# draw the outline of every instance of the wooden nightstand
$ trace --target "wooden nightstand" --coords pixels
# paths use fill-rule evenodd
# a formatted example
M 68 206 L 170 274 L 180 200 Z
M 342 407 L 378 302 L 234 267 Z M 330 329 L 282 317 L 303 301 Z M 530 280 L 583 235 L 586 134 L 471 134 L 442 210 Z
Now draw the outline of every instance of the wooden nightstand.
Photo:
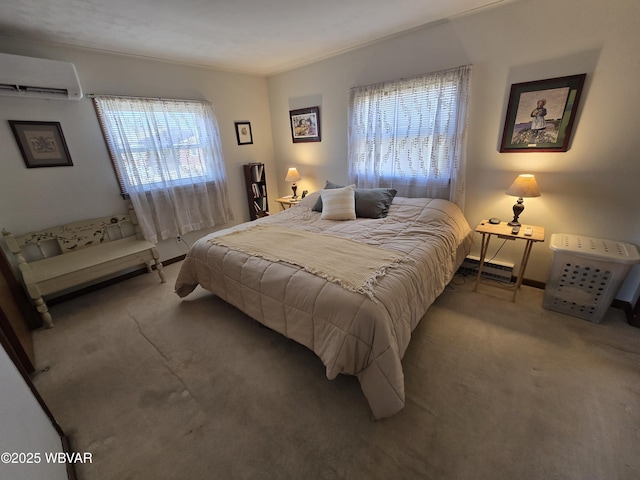
M 298 197 L 294 199 L 290 196 L 284 196 L 286 197 L 281 197 L 275 200 L 280 204 L 280 205 L 283 210 L 288 207 L 294 206 L 298 204 L 302 198 Z
M 499 238 L 511 240 L 524 240 L 526 241 L 522 259 L 518 274 L 516 285 L 512 299 L 514 302 L 522 282 L 531 251 L 533 243 L 538 242 L 543 242 L 545 238 L 545 231 L 544 227 L 523 224 L 517 234 L 512 233 L 512 227 L 505 222 L 497 224 L 490 224 L 488 220 L 485 220 L 476 226 L 475 232 L 482 234 L 482 241 L 479 266 L 474 291 L 476 291 L 480 282 L 481 277 L 486 255 L 491 237 L 495 235 Z M 525 235 L 527 227 L 531 227 L 531 235 Z

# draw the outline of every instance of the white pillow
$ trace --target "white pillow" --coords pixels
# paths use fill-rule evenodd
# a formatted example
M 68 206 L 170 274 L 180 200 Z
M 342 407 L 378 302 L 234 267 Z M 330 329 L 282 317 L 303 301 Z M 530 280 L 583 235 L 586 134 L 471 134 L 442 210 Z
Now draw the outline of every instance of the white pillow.
M 355 205 L 355 185 L 351 185 L 342 188 L 322 190 L 321 195 L 323 205 L 322 210 L 321 219 L 332 220 L 356 220 Z

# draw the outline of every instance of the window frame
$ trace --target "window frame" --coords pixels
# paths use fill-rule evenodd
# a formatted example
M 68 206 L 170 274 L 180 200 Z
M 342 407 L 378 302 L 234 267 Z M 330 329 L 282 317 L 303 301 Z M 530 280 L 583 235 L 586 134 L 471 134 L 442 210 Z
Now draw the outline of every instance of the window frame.
M 105 123 L 104 114 L 110 115 L 114 112 L 104 112 L 98 103 L 99 97 L 94 95 L 93 100 L 94 107 L 99 120 L 101 130 L 120 189 L 121 196 L 126 199 L 130 198 L 129 189 L 136 186 L 129 182 L 130 176 L 121 166 L 127 167 L 128 160 L 126 156 L 127 152 L 134 154 L 148 152 L 148 158 L 144 161 L 149 169 L 154 168 L 150 160 L 156 155 L 156 150 L 143 145 L 140 139 L 136 139 L 140 145 L 132 148 L 117 144 L 123 142 L 110 141 Z M 162 190 L 169 186 L 176 186 L 192 184 L 206 184 L 209 180 L 207 173 L 207 167 L 205 163 L 200 163 L 204 171 L 199 175 L 194 175 L 193 168 L 187 178 L 173 178 L 168 182 L 162 180 L 142 182 L 143 188 L 149 192 Z M 203 153 L 210 149 L 206 141 L 193 141 L 183 145 L 179 145 L 186 140 L 181 140 L 172 143 L 170 147 L 175 151 L 199 150 Z M 198 130 L 204 127 L 205 116 L 195 111 L 190 111 L 183 114 L 192 116 L 191 122 L 196 128 L 188 138 L 199 137 Z M 166 101 L 199 104 L 207 103 L 199 100 L 185 100 L 137 97 L 113 97 L 117 98 L 130 98 L 140 101 L 159 102 Z M 177 171 L 185 164 L 174 158 L 172 168 Z M 149 113 L 140 110 L 126 113 L 132 117 L 139 115 L 149 115 Z M 166 135 L 167 130 L 158 129 L 151 132 L 153 136 Z M 153 116 L 161 116 L 162 112 L 153 112 Z
M 467 113 L 468 112 L 472 65 L 462 65 L 457 67 L 430 73 L 351 88 L 349 93 L 348 172 L 349 183 L 355 183 L 360 188 L 397 188 L 399 196 L 441 198 L 448 199 L 462 207 L 464 203 L 466 155 Z M 415 98 L 423 99 L 422 104 L 414 102 Z

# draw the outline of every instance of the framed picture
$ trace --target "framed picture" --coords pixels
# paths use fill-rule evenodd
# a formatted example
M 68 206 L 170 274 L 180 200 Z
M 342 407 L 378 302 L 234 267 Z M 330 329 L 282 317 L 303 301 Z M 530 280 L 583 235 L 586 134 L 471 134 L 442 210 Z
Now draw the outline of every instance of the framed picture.
M 586 74 L 577 75 L 516 84 L 512 84 L 501 144 L 500 152 L 567 152 L 568 146 Z
M 321 141 L 319 106 L 293 110 L 289 111 L 292 137 L 293 143 L 306 142 L 317 142 Z
M 61 166 L 71 166 L 73 165 L 64 137 L 61 127 L 60 122 L 15 121 L 9 120 L 10 125 L 17 142 L 25 163 L 28 168 Z
M 250 122 L 235 122 L 235 127 L 238 145 L 254 144 L 253 143 L 251 126 Z

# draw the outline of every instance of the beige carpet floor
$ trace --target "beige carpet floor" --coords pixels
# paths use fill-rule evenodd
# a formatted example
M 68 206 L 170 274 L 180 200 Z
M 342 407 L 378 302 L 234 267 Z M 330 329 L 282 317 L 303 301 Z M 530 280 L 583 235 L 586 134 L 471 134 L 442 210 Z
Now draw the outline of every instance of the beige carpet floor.
M 311 351 L 263 327 L 201 288 L 182 301 L 172 291 L 180 263 L 166 267 L 168 283 L 159 285 L 156 275 L 142 275 L 51 307 L 56 328 L 34 332 L 37 368 L 34 383 L 70 440 L 75 451 L 92 453 L 94 463 L 76 466 L 79 480 L 176 479 L 401 479 L 547 480 L 640 479 L 640 329 L 627 325 L 622 311 L 611 309 L 600 325 L 542 309 L 543 291 L 524 286 L 515 303 L 509 302 L 509 294 L 489 284 L 472 293 L 472 279 L 458 276 L 421 320 L 404 359 L 407 405 L 399 414 L 379 422 L 371 421 L 369 409 L 355 376 L 327 380 L 322 364 Z

